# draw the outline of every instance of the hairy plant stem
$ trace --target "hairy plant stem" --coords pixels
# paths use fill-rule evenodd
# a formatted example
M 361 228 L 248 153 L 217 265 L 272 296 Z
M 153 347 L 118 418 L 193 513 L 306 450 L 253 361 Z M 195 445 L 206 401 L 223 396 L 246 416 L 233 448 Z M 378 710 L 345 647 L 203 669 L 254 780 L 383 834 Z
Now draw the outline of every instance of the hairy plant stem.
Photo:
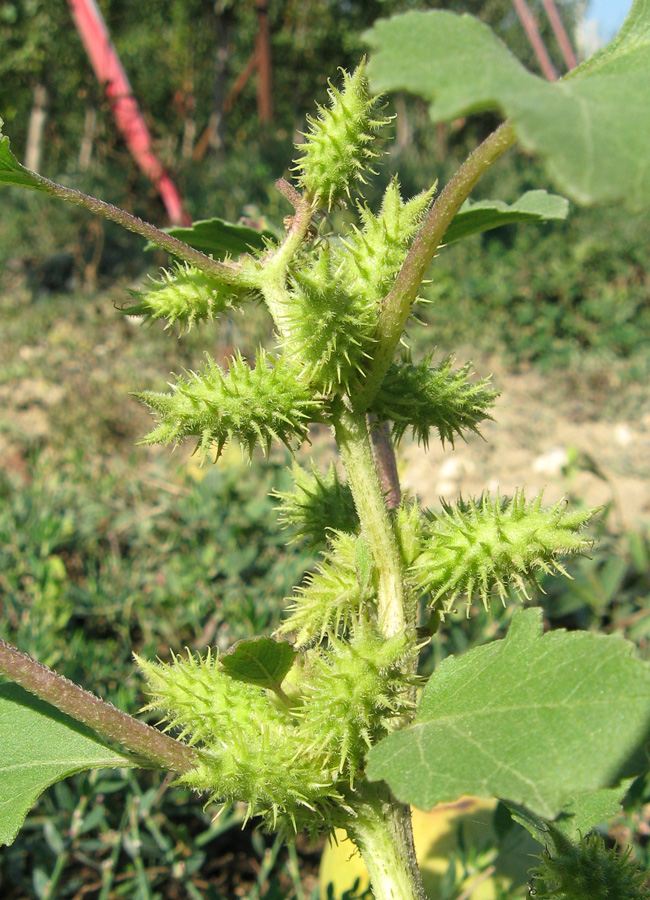
M 515 143 L 515 132 L 509 122 L 505 122 L 474 150 L 447 184 L 432 207 L 420 228 L 391 290 L 383 299 L 378 331 L 378 341 L 369 370 L 354 399 L 355 410 L 364 411 L 374 396 L 390 365 L 428 267 L 454 216 L 482 176 L 503 153 Z
M 364 800 L 354 808 L 357 815 L 346 827 L 349 836 L 360 850 L 369 873 L 375 900 L 427 900 L 415 854 L 409 807 L 396 801 L 383 783 L 375 784 L 366 784 L 360 789 Z
M 295 205 L 295 212 L 282 244 L 260 260 L 263 270 L 260 286 L 266 303 L 275 325 L 281 337 L 286 337 L 286 318 L 284 311 L 290 298 L 286 286 L 287 270 L 290 263 L 298 251 L 308 232 L 315 209 L 311 197 L 298 195 L 300 199 L 293 197 L 292 201 Z M 287 192 L 279 188 L 286 197 Z
M 339 448 L 362 527 L 362 533 L 370 549 L 378 574 L 378 606 L 379 620 L 384 634 L 389 637 L 404 633 L 409 627 L 414 628 L 414 623 L 407 621 L 402 561 L 395 533 L 389 517 L 383 493 L 377 473 L 365 417 L 345 409 L 335 423 L 335 436 Z
M 88 726 L 100 736 L 133 752 L 149 764 L 181 774 L 190 770 L 198 762 L 198 755 L 192 748 L 139 721 L 59 675 L 12 646 L 0 640 L 0 673 L 76 720 Z
M 43 176 L 30 172 L 31 176 L 38 181 L 39 189 L 57 198 L 70 202 L 106 219 L 115 222 L 127 230 L 139 234 L 176 257 L 194 266 L 205 273 L 228 283 L 253 287 L 257 284 L 248 283 L 240 266 L 233 263 L 225 263 L 217 261 L 180 240 L 120 208 L 99 199 L 51 181 Z

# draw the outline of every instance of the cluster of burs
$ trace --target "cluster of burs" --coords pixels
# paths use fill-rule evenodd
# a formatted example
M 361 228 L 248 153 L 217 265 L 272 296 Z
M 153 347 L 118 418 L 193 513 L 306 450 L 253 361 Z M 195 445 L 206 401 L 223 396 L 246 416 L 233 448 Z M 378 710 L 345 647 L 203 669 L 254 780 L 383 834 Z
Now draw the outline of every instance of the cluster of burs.
M 174 443 L 193 436 L 203 457 L 236 438 L 249 454 L 278 440 L 293 449 L 304 440 L 312 423 L 334 424 L 344 409 L 390 424 L 396 441 L 408 431 L 426 445 L 433 429 L 444 442 L 480 426 L 497 395 L 485 381 L 471 380 L 468 366 L 454 371 L 449 360 L 414 364 L 407 355 L 394 361 L 362 410 L 355 407 L 375 350 L 383 298 L 389 293 L 432 198 L 433 189 L 404 202 L 396 179 L 389 183 L 377 215 L 361 200 L 356 201 L 357 223 L 338 236 L 329 231 L 329 210 L 363 186 L 376 156 L 378 136 L 388 123 L 376 98 L 371 97 L 363 64 L 352 75 L 344 74 L 342 89 L 330 88 L 330 102 L 310 123 L 294 169 L 299 190 L 286 188 L 296 207 L 283 239 L 258 254 L 224 262 L 221 277 L 181 264 L 138 294 L 131 313 L 189 327 L 261 298 L 274 320 L 277 353 L 258 351 L 254 367 L 237 353 L 225 370 L 208 358 L 201 368 L 178 379 L 169 393 L 140 393 L 159 421 L 144 441 Z M 295 491 L 280 498 L 285 521 L 301 539 L 321 550 L 320 561 L 291 599 L 278 639 L 290 636 L 298 653 L 278 692 L 231 677 L 217 654 L 176 657 L 171 665 L 138 661 L 149 683 L 151 703 L 199 754 L 199 764 L 182 780 L 219 801 L 241 801 L 275 828 L 315 830 L 337 824 L 362 776 L 367 749 L 412 715 L 418 646 L 415 632 L 386 639 L 377 623 L 377 577 L 349 488 L 332 467 L 326 475 L 295 468 Z M 558 556 L 587 546 L 579 532 L 590 514 L 568 512 L 562 504 L 545 510 L 538 499 L 528 504 L 521 493 L 509 501 L 485 497 L 427 514 L 407 500 L 391 514 L 401 554 L 407 602 L 414 609 L 423 596 L 444 612 L 462 598 L 487 600 L 492 591 L 524 590 L 536 571 L 558 570 Z

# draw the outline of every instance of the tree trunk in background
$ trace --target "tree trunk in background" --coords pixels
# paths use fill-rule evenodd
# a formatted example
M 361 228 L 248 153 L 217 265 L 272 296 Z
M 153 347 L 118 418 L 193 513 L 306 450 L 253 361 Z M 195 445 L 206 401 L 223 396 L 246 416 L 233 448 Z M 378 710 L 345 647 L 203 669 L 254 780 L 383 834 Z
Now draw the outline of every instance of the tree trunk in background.
M 81 172 L 85 172 L 89 169 L 91 160 L 97 122 L 97 113 L 94 106 L 88 106 L 85 113 L 83 134 L 80 146 L 78 161 L 78 167 Z
M 29 121 L 25 157 L 25 166 L 32 171 L 39 171 L 42 154 L 43 136 L 47 114 L 48 94 L 44 85 L 39 84 L 34 88 L 32 108 Z
M 209 146 L 219 153 L 223 151 L 224 141 L 224 120 L 225 114 L 224 105 L 226 97 L 226 89 L 232 21 L 232 10 L 225 10 L 221 16 L 217 49 L 215 61 L 214 102 L 212 115 L 210 120 L 209 133 L 210 137 Z
M 396 116 L 396 136 L 395 141 L 391 144 L 389 152 L 392 156 L 399 157 L 408 147 L 412 141 L 413 131 L 403 94 L 399 93 L 394 96 L 394 101 Z
M 183 134 L 181 149 L 181 156 L 183 160 L 191 160 L 193 155 L 195 136 L 196 138 L 196 120 L 191 116 L 185 116 Z
M 258 90 L 257 94 L 258 104 L 258 114 L 262 125 L 268 125 L 272 120 L 273 113 L 272 106 L 272 77 L 270 36 L 268 20 L 268 7 L 267 0 L 256 0 L 258 20 L 258 31 L 256 41 L 256 52 L 258 76 Z

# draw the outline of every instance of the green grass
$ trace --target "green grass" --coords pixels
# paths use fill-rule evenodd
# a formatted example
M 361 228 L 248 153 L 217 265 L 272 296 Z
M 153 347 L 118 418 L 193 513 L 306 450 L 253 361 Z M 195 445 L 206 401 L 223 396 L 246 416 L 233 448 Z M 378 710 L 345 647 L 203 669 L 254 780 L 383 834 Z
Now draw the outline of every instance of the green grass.
M 416 347 L 431 341 L 431 332 L 444 348 L 462 345 L 499 353 L 514 366 L 531 363 L 549 372 L 568 365 L 580 367 L 590 358 L 603 367 L 615 365 L 631 380 L 648 373 L 647 343 L 650 332 L 650 268 L 647 255 L 650 227 L 648 220 L 626 219 L 622 213 L 598 210 L 575 213 L 564 225 L 521 227 L 510 226 L 442 249 L 431 270 L 432 282 L 425 294 L 432 303 L 417 313 L 433 328 L 413 328 L 413 339 Z

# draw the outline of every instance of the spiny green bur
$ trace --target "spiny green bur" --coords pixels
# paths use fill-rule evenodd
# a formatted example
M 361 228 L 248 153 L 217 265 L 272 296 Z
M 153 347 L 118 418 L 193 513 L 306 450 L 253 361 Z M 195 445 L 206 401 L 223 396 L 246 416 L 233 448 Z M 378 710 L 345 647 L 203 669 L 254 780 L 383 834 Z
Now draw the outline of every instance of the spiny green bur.
M 340 253 L 340 267 L 348 293 L 363 295 L 378 304 L 390 289 L 404 261 L 407 252 L 435 193 L 435 185 L 405 203 L 401 197 L 398 179 L 394 178 L 389 184 L 384 195 L 379 213 L 376 217 L 365 203 L 356 203 L 362 227 L 351 226 L 342 242 L 347 252 Z
M 360 619 L 346 642 L 333 639 L 327 645 L 304 656 L 293 669 L 298 673 L 292 685 L 290 676 L 285 681 L 284 704 L 271 691 L 231 678 L 220 665 L 218 652 L 175 658 L 171 665 L 136 659 L 148 682 L 151 700 L 147 708 L 163 711 L 170 727 L 200 752 L 200 764 L 180 780 L 199 791 L 206 792 L 219 801 L 245 801 L 250 815 L 262 815 L 269 826 L 292 831 L 338 824 L 337 811 L 362 771 L 366 750 L 392 728 L 398 717 L 412 708 L 409 679 L 404 679 L 400 669 L 413 651 L 402 637 L 386 642 L 370 621 Z
M 489 412 L 499 393 L 489 388 L 489 379 L 473 381 L 469 379 L 471 372 L 469 364 L 457 371 L 453 371 L 451 358 L 446 359 L 436 366 L 431 366 L 429 356 L 419 365 L 413 365 L 408 354 L 403 361 L 391 365 L 369 410 L 381 421 L 392 421 L 392 436 L 398 443 L 409 429 L 418 442 L 428 448 L 431 431 L 436 429 L 443 444 L 448 442 L 453 446 L 455 438 L 469 431 L 479 433 L 479 426 L 481 422 L 492 418 Z
M 592 543 L 580 533 L 595 511 L 569 511 L 563 501 L 550 508 L 542 508 L 542 494 L 527 504 L 522 490 L 511 499 L 496 497 L 493 501 L 488 493 L 478 501 L 461 501 L 454 506 L 445 504 L 440 513 L 432 513 L 424 530 L 423 548 L 412 569 L 415 581 L 420 590 L 430 592 L 432 604 L 440 602 L 449 610 L 460 597 L 467 596 L 468 606 L 477 595 L 486 608 L 494 590 L 505 603 L 509 590 L 528 598 L 527 583 L 534 582 L 537 573 L 566 573 L 559 560 L 562 556 L 585 552 Z
M 173 270 L 162 272 L 158 280 L 152 279 L 150 284 L 145 288 L 130 292 L 135 304 L 122 310 L 127 315 L 142 316 L 153 321 L 160 319 L 167 319 L 167 328 L 177 323 L 188 331 L 195 322 L 206 322 L 214 319 L 220 314 L 233 307 L 245 297 L 246 292 L 209 276 L 189 264 L 177 264 Z
M 357 532 L 359 522 L 349 485 L 341 480 L 335 465 L 331 463 L 326 474 L 322 475 L 313 463 L 310 472 L 305 471 L 295 462 L 291 470 L 295 486 L 293 491 L 273 493 L 280 500 L 279 519 L 282 524 L 292 531 L 296 539 L 304 542 L 308 548 L 321 548 L 326 542 L 331 531 Z
M 226 443 L 236 436 L 250 455 L 258 444 L 267 452 L 275 439 L 290 447 L 292 441 L 299 443 L 306 437 L 308 422 L 318 420 L 319 403 L 300 379 L 297 372 L 281 360 L 277 362 L 261 348 L 257 355 L 255 368 L 251 368 L 238 352 L 231 360 L 227 373 L 208 356 L 201 372 L 189 372 L 185 378 L 173 384 L 171 393 L 143 392 L 136 395 L 159 417 L 160 425 L 144 438 L 143 443 L 176 443 L 191 435 L 199 438 L 197 448 L 204 457 L 212 444 L 216 444 L 216 454 L 220 455 Z
M 380 114 L 377 99 L 370 96 L 368 82 L 365 71 L 365 63 L 361 63 L 352 75 L 343 72 L 343 87 L 341 91 L 330 84 L 330 107 L 319 107 L 319 117 L 308 117 L 309 128 L 305 143 L 297 146 L 300 154 L 294 168 L 298 175 L 298 182 L 315 205 L 330 204 L 348 193 L 355 182 L 363 184 L 371 162 L 378 154 L 374 147 L 378 132 L 391 121 Z
M 600 835 L 594 834 L 581 838 L 579 843 L 575 844 L 563 837 L 551 825 L 551 833 L 555 846 L 546 850 L 540 859 L 540 863 L 533 874 L 533 886 L 529 892 L 538 900 L 648 900 L 650 892 L 646 884 L 646 874 L 631 857 L 631 850 L 619 854 L 615 848 L 608 848 Z
M 317 391 L 328 394 L 344 389 L 348 391 L 355 379 L 363 375 L 365 362 L 370 359 L 379 313 L 377 304 L 361 292 L 354 294 L 348 291 L 338 269 L 334 255 L 326 245 L 312 263 L 298 267 L 292 274 L 288 300 L 283 308 L 281 324 L 286 336 L 283 343 L 287 356 L 304 369 L 304 377 Z
M 341 532 L 333 532 L 330 537 L 330 545 L 313 571 L 308 574 L 304 585 L 298 588 L 289 608 L 289 616 L 279 629 L 282 634 L 295 633 L 295 646 L 303 646 L 315 640 L 324 641 L 328 636 L 340 634 L 350 629 L 363 610 L 373 605 L 376 597 L 376 578 L 372 570 L 361 577 L 358 555 L 359 537 Z

